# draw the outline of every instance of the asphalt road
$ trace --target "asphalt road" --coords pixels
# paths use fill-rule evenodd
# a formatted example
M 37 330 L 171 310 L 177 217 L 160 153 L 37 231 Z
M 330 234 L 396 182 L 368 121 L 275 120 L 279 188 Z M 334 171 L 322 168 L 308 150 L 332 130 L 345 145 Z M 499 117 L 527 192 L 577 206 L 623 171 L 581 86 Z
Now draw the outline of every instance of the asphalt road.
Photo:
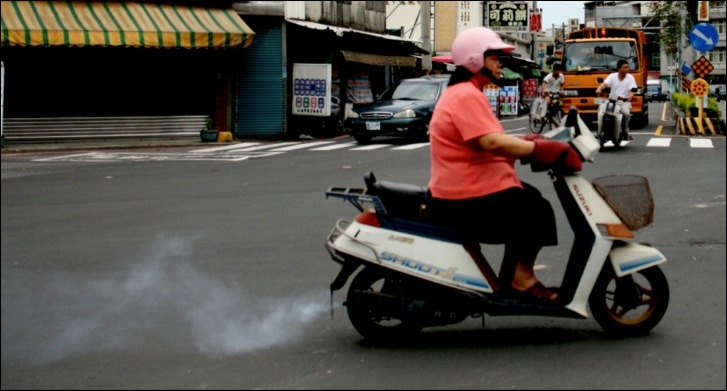
M 130 154 L 101 154 L 91 161 L 75 161 L 65 152 L 2 154 L 2 239 L 2 389 L 312 389 L 725 389 L 725 177 L 725 139 L 715 137 L 710 148 L 695 147 L 688 138 L 674 137 L 668 146 L 648 146 L 653 135 L 646 129 L 622 150 L 606 150 L 583 169 L 588 177 L 623 173 L 648 176 L 656 205 L 654 225 L 641 231 L 638 238 L 659 248 L 670 261 L 662 266 L 671 287 L 671 302 L 665 318 L 647 337 L 624 339 L 609 338 L 592 319 L 581 320 L 531 317 L 485 317 L 446 327 L 428 329 L 412 343 L 395 346 L 373 345 L 361 340 L 346 317 L 343 292 L 335 293 L 332 320 L 327 288 L 339 269 L 322 246 L 336 219 L 353 217 L 357 210 L 339 200 L 325 200 L 324 193 L 329 186 L 363 186 L 362 173 L 372 169 L 378 178 L 424 185 L 428 179 L 428 148 L 395 149 L 404 145 L 381 140 L 379 149 L 352 150 L 353 146 L 324 150 L 292 149 L 276 155 L 240 160 L 188 160 L 196 147 L 149 151 L 153 154 L 185 156 L 177 160 L 132 159 Z M 556 206 L 560 244 L 540 253 L 538 274 L 549 286 L 559 284 L 571 243 L 566 218 Z M 548 178 L 517 165 L 523 180 L 538 186 L 553 203 L 557 202 Z M 485 254 L 497 266 L 501 247 L 486 247 Z M 515 134 L 524 125 L 516 121 L 506 123 Z

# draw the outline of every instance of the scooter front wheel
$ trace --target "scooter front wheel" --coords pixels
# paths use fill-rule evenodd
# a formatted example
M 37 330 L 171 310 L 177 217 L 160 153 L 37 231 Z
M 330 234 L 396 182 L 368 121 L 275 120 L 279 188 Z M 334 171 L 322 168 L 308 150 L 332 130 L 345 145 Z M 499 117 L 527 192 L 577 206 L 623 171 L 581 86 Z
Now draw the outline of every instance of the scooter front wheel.
M 367 266 L 356 275 L 352 281 L 348 291 L 346 305 L 349 318 L 355 329 L 365 338 L 372 340 L 389 341 L 398 340 L 418 334 L 422 327 L 421 323 L 411 317 L 403 316 L 401 306 L 404 301 L 400 294 L 407 290 L 407 284 L 405 279 L 399 275 L 381 268 Z
M 665 276 L 659 267 L 655 266 L 621 277 L 616 277 L 610 262 L 607 262 L 600 274 L 589 298 L 589 307 L 594 318 L 606 331 L 623 336 L 633 336 L 646 334 L 659 323 L 667 310 L 669 299 L 669 287 Z

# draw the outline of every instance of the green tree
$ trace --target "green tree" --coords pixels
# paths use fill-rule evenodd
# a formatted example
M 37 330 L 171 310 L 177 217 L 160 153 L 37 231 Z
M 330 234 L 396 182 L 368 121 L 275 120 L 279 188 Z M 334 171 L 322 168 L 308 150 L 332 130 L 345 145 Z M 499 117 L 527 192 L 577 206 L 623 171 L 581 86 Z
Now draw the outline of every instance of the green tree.
M 660 32 L 655 35 L 657 40 L 661 45 L 666 53 L 674 55 L 678 52 L 681 36 L 688 33 L 694 24 L 694 17 L 696 17 L 696 1 L 652 1 L 649 5 L 653 13 L 651 21 L 660 23 L 662 28 Z M 682 28 L 681 17 L 680 13 L 681 7 L 685 7 L 688 14 L 693 17 L 687 18 L 684 22 L 684 31 Z

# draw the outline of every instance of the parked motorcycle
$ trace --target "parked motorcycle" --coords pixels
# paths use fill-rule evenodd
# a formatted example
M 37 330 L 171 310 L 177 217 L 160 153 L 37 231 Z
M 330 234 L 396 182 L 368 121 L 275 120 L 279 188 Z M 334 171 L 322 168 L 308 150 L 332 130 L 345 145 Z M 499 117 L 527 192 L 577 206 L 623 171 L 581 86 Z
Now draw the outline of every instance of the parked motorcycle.
M 589 181 L 581 173 L 569 174 L 547 170 L 575 236 L 561 286 L 549 288 L 557 292 L 560 299 L 552 304 L 510 297 L 504 292 L 496 274 L 481 250 L 480 243 L 455 228 L 436 225 L 427 219 L 428 192 L 425 186 L 379 180 L 370 172 L 364 176 L 365 188 L 331 187 L 325 196 L 345 200 L 360 211 L 354 220 L 338 219 L 324 243 L 333 260 L 343 267 L 330 286 L 332 304 L 334 292 L 344 287 L 358 269 L 349 286 L 345 303 L 350 321 L 358 332 L 367 339 L 389 341 L 414 335 L 425 327 L 450 325 L 462 322 L 469 317 L 528 315 L 588 319 L 589 313 L 605 330 L 621 335 L 641 335 L 647 333 L 660 322 L 668 307 L 669 289 L 666 277 L 659 266 L 667 260 L 660 251 L 650 245 L 636 242 L 634 231 L 651 224 L 653 217 L 653 201 L 647 179 L 641 176 L 621 175 L 606 176 Z M 584 160 L 593 162 L 600 145 L 573 107 L 566 119 L 566 124 L 546 134 L 546 138 L 570 142 Z

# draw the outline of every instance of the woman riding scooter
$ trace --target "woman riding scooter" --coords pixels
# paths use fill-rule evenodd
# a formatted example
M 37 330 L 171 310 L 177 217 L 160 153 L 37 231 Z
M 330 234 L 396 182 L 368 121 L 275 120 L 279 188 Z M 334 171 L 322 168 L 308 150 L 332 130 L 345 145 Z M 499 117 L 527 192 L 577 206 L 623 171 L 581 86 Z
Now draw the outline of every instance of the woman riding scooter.
M 528 300 L 543 301 L 557 301 L 557 294 L 546 288 L 535 276 L 533 266 L 541 247 L 556 245 L 557 241 L 554 212 L 550 204 L 537 189 L 520 181 L 514 167 L 515 160 L 520 159 L 547 167 L 556 167 L 572 171 L 581 171 L 581 158 L 567 143 L 542 139 L 538 134 L 524 138 L 507 135 L 492 110 L 483 90 L 485 85 L 499 82 L 502 74 L 502 64 L 515 48 L 503 42 L 497 33 L 485 27 L 476 27 L 464 31 L 455 38 L 452 47 L 452 57 L 457 68 L 437 105 L 430 124 L 431 177 L 428 185 L 432 198 L 426 213 L 435 221 L 474 233 L 482 243 L 505 243 L 505 252 L 499 278 L 507 295 Z

